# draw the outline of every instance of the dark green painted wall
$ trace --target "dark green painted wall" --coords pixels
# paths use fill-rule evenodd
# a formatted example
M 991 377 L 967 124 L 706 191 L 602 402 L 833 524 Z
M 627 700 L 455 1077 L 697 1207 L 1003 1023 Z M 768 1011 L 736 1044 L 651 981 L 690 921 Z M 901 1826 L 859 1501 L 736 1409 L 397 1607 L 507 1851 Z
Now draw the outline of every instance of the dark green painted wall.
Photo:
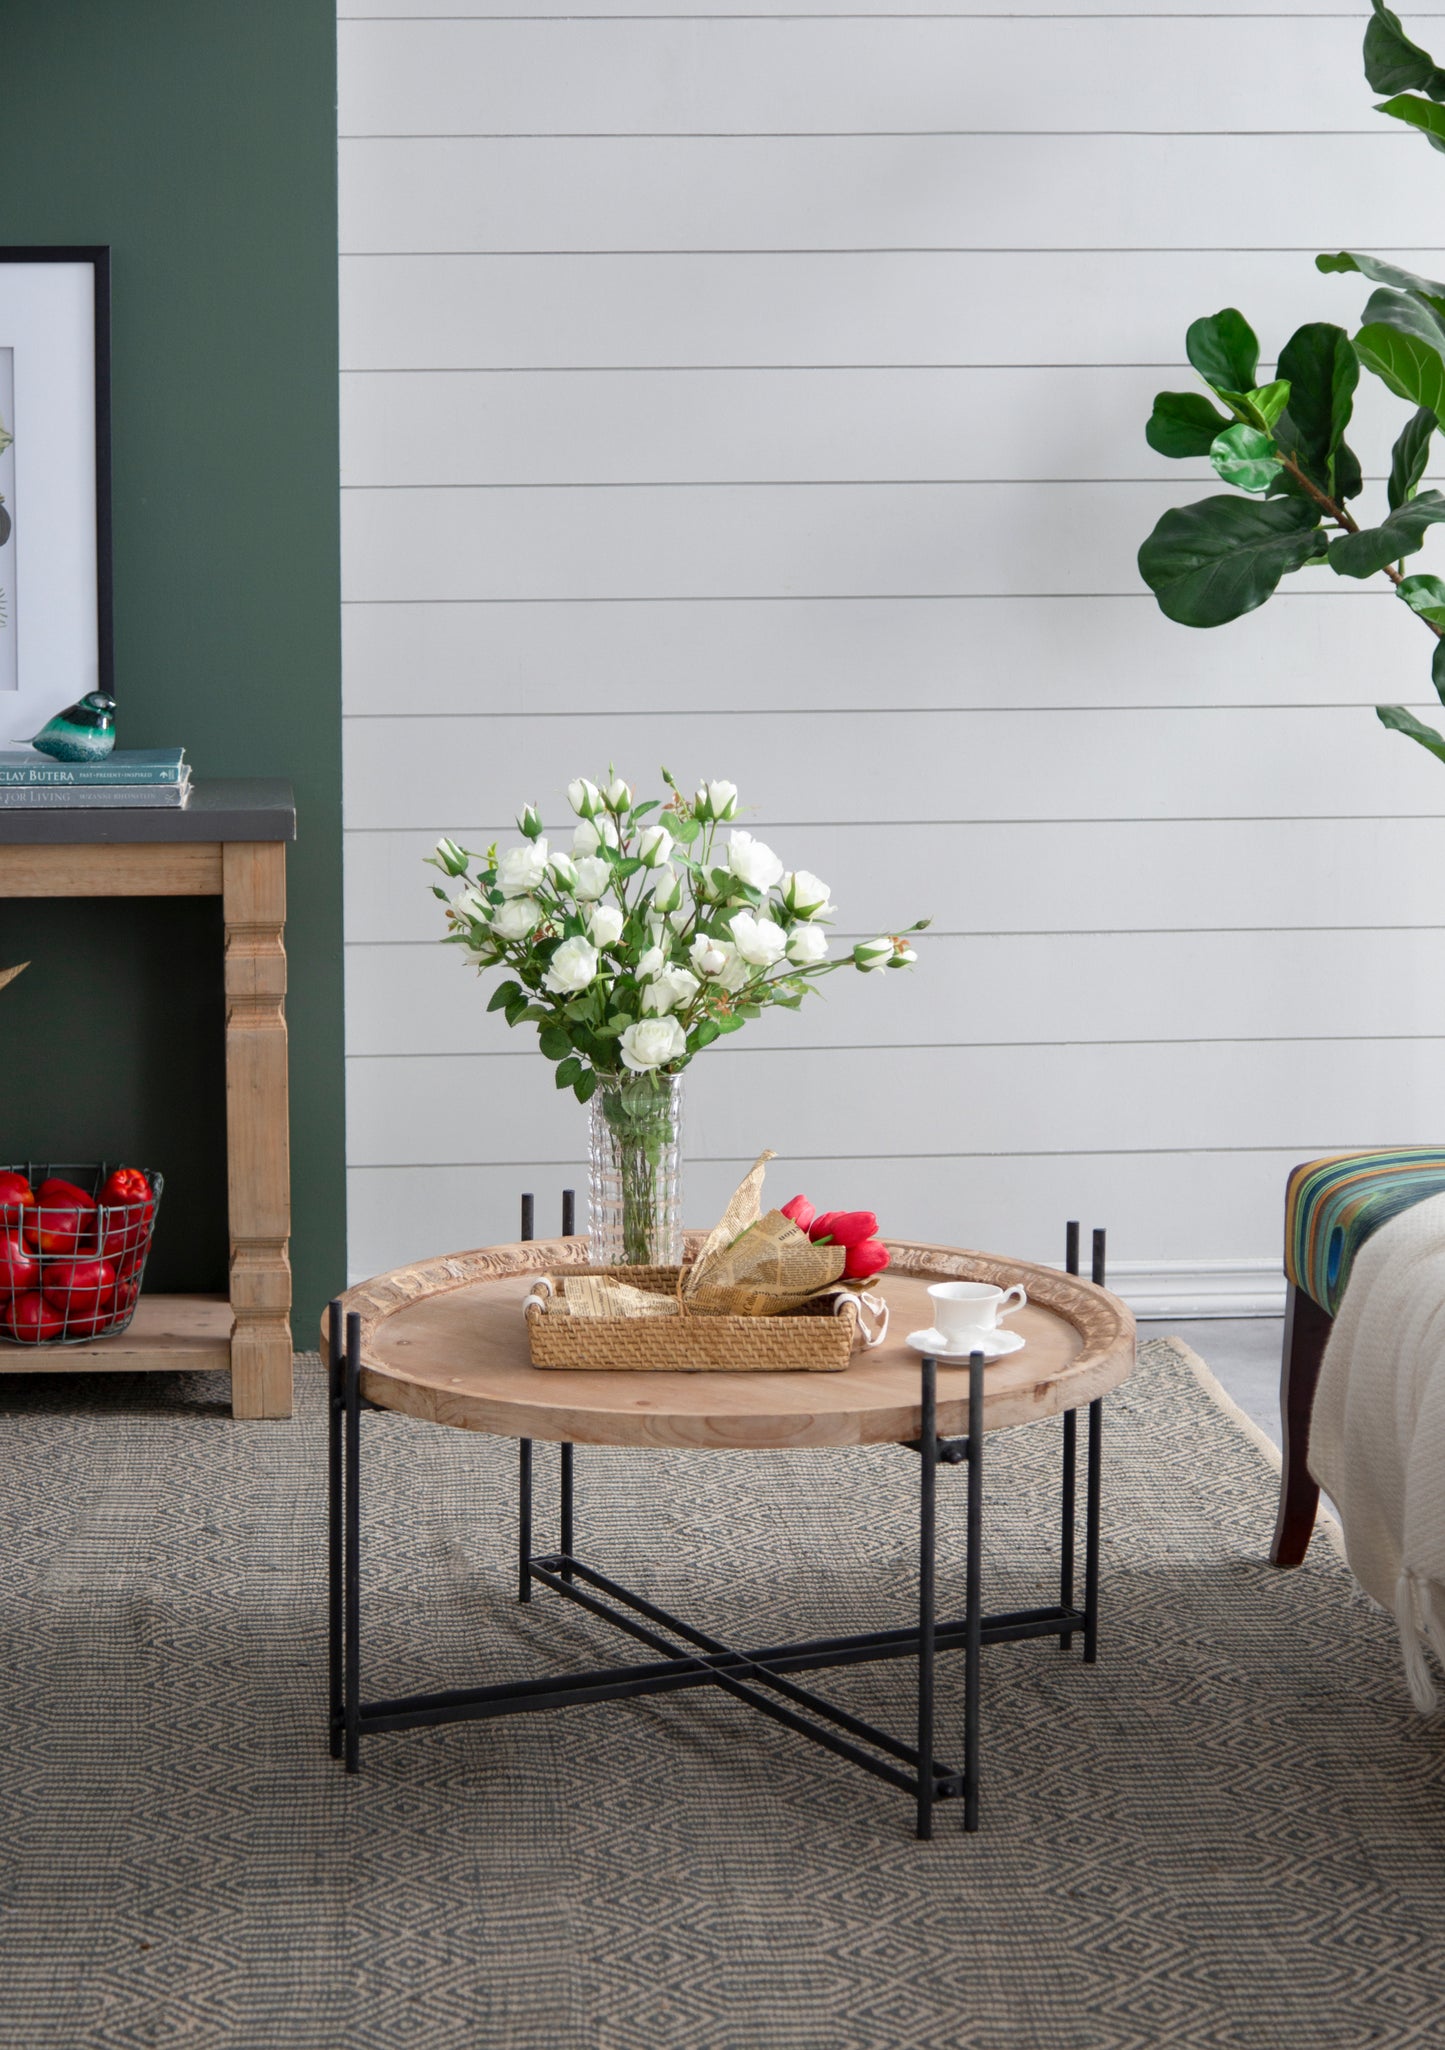
M 300 824 L 288 874 L 296 1339 L 310 1346 L 321 1304 L 345 1280 L 341 913 L 337 271 L 334 0 L 6 0 L 0 9 L 0 243 L 107 243 L 112 247 L 116 684 L 122 745 L 186 744 L 198 776 L 281 775 L 295 784 Z M 170 1284 L 215 1285 L 224 1224 L 214 1199 L 220 1075 L 210 1045 L 219 984 L 213 937 L 197 907 L 85 905 L 50 917 L 0 904 L 0 966 L 22 940 L 35 965 L 0 1000 L 0 1151 L 69 1150 L 90 1132 L 95 1152 L 141 1154 L 167 1168 L 178 1227 L 166 1261 Z M 153 976 L 164 957 L 180 976 L 173 1003 L 157 1004 Z

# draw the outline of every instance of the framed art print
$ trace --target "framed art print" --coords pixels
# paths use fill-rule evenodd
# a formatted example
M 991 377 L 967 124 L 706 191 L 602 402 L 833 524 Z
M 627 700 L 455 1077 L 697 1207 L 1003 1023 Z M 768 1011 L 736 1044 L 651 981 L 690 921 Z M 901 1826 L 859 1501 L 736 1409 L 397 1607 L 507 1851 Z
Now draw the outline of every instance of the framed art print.
M 112 689 L 110 513 L 109 250 L 103 247 L 0 247 L 0 747 L 29 739 L 52 715 L 88 692 Z

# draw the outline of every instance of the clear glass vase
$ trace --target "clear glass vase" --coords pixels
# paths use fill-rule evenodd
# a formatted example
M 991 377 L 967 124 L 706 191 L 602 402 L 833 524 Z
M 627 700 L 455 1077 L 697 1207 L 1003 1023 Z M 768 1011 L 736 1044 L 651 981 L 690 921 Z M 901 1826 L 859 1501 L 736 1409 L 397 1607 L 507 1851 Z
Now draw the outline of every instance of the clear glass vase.
M 681 1189 L 681 1136 L 682 1076 L 653 1072 L 600 1077 L 590 1103 L 589 1223 L 592 1261 L 597 1264 L 678 1265 L 682 1256 Z

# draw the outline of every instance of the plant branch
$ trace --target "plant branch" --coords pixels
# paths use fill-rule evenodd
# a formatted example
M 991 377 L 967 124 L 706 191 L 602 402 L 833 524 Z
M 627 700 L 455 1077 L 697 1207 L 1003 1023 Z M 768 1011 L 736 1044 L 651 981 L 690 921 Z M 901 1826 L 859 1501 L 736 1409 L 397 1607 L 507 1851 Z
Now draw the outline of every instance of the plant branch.
M 1276 446 L 1276 455 L 1281 464 L 1299 484 L 1310 499 L 1346 533 L 1359 533 L 1359 527 L 1344 505 L 1335 501 L 1317 487 L 1296 462 Z M 1399 570 L 1387 564 L 1382 571 L 1397 589 L 1405 579 Z M 1425 619 L 1426 626 L 1439 639 L 1445 640 L 1445 629 Z

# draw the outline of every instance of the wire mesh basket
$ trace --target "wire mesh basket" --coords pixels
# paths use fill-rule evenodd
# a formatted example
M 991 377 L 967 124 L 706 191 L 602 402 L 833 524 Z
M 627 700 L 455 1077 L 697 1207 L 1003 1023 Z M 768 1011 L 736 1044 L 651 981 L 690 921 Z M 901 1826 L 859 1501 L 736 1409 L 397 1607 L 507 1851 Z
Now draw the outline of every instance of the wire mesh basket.
M 163 1186 L 160 1172 L 127 1169 L 116 1163 L 80 1164 L 25 1162 L 0 1167 L 0 1342 L 32 1346 L 82 1344 L 124 1332 L 131 1322 L 140 1293 Z M 113 1176 L 140 1173 L 148 1193 L 110 1191 Z

